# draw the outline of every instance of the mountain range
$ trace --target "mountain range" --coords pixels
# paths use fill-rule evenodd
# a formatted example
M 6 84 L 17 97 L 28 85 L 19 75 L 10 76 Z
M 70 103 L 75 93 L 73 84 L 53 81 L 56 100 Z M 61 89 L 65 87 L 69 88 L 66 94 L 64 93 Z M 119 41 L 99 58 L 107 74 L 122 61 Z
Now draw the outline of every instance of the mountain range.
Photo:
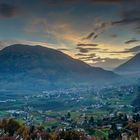
M 57 50 L 52 49 L 50 48 L 39 46 L 35 46 L 16 44 L 17 45 L 13 45 L 6 47 L 0 51 L 0 84 L 3 88 L 7 88 L 7 86 L 11 88 L 16 88 L 20 87 L 25 88 L 33 88 L 37 87 L 38 88 L 50 86 L 58 86 L 60 85 L 65 87 L 72 84 L 73 83 L 77 84 L 82 83 L 88 83 L 92 84 L 99 83 L 106 83 L 113 80 L 117 79 L 119 76 L 111 71 L 107 71 L 101 68 L 92 67 L 89 65 L 79 60 L 73 58 Z
M 125 63 L 117 67 L 114 71 L 120 74 L 130 75 L 137 76 L 139 75 L 140 77 L 140 53 L 137 54 Z

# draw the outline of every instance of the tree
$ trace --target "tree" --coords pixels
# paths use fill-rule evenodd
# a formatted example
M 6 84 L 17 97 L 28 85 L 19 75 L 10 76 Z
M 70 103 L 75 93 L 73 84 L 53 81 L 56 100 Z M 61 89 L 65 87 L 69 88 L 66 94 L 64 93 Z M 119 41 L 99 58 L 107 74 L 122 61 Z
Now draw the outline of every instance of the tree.
M 9 119 L 7 126 L 7 131 L 11 137 L 12 136 L 13 136 L 15 132 L 19 129 L 20 126 L 18 122 L 13 119 Z
M 94 125 L 94 117 L 92 115 L 89 120 L 89 124 L 92 125 Z
M 138 113 L 136 116 L 136 122 L 139 122 L 140 120 L 140 115 Z
M 4 131 L 4 133 L 6 133 L 7 125 L 8 121 L 5 119 L 4 118 L 1 122 L 1 127 Z
M 71 113 L 69 111 L 67 114 L 67 118 L 71 118 Z
M 28 136 L 30 135 L 26 136 L 25 140 L 31 140 L 30 136 Z
M 30 133 L 33 133 L 35 129 L 35 126 L 33 125 L 31 126 L 30 127 Z
M 116 131 L 117 129 L 117 127 L 115 123 L 113 123 L 111 127 L 112 132 L 113 131 Z

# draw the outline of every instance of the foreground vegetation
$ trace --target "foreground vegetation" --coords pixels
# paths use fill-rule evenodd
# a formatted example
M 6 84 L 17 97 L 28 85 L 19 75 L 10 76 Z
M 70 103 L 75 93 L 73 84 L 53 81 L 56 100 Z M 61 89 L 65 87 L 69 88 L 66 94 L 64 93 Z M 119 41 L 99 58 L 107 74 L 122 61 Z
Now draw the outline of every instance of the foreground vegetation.
M 135 140 L 140 139 L 140 115 L 138 114 L 134 114 L 133 116 L 129 116 L 126 114 L 121 113 L 111 117 L 108 117 L 96 120 L 92 117 L 89 118 L 85 117 L 83 123 L 79 126 L 75 121 L 75 125 L 74 122 L 70 121 L 71 115 L 72 114 L 68 113 L 65 119 L 68 119 L 64 121 L 66 122 L 72 122 L 66 127 L 58 127 L 46 128 L 42 126 L 38 125 L 28 125 L 24 123 L 22 123 L 12 118 L 6 119 L 5 118 L 0 121 L 0 140 L 124 140 L 124 139 L 128 140 L 130 139 Z

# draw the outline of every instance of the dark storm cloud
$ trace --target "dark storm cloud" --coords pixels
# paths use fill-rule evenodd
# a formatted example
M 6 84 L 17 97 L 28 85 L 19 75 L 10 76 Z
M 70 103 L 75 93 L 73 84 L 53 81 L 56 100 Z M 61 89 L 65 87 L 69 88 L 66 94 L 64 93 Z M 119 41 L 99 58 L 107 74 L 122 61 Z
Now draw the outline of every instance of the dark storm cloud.
M 15 17 L 18 13 L 18 8 L 13 5 L 5 3 L 0 3 L 0 18 L 8 18 Z
M 86 44 L 82 43 L 84 44 L 80 43 L 76 45 L 79 46 L 98 46 L 98 44 Z
M 136 39 L 132 39 L 127 41 L 126 40 L 125 44 L 129 44 L 134 43 L 140 41 Z

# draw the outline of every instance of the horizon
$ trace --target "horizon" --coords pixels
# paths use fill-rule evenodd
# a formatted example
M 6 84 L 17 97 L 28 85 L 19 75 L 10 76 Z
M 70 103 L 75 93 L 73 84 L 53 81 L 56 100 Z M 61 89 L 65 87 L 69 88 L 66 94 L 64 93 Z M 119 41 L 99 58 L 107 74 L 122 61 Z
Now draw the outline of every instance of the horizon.
M 35 47 L 39 47 L 37 46 L 42 47 L 49 48 L 54 50 L 59 51 L 65 54 L 66 55 L 70 56 L 71 58 L 79 60 L 91 66 L 91 67 L 102 68 L 102 69 L 112 71 L 116 68 L 128 61 L 130 61 L 128 60 L 132 58 L 127 59 L 120 63 L 121 64 L 116 65 L 116 67 L 111 67 L 113 68 L 107 67 L 106 66 L 106 65 L 101 67 L 101 66 L 92 65 L 92 64 L 84 62 L 84 61 L 74 57 L 69 54 L 66 53 L 65 50 L 61 49 L 63 50 L 59 49 L 57 49 L 52 47 L 48 47 L 47 44 L 38 42 L 26 41 L 22 42 L 24 41 L 20 42 L 22 41 L 16 41 L 17 43 L 16 44 L 14 43 L 15 41 L 11 41 L 7 43 L 7 42 L 4 41 L 4 43 L 2 43 L 0 50 L 1 51 L 6 48 L 9 47 L 14 46 L 12 45 L 17 45 L 17 47 L 20 47 L 18 45 L 25 45 Z

